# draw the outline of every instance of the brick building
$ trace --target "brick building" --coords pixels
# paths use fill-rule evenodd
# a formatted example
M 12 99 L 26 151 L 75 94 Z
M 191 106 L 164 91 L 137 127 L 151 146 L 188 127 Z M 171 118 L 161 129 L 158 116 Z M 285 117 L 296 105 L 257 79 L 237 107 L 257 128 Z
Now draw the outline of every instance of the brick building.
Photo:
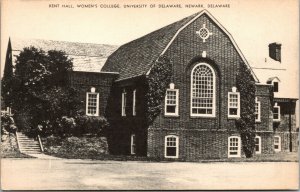
M 281 80 L 279 75 L 261 73 L 268 78 L 262 81 L 257 75 L 255 70 L 249 64 L 231 35 L 210 13 L 204 10 L 155 31 L 121 46 L 115 51 L 116 47 L 111 48 L 104 55 L 109 57 L 92 62 L 97 66 L 95 71 L 91 72 L 85 66 L 91 56 L 81 60 L 81 69 L 70 75 L 71 84 L 81 88 L 83 105 L 87 115 L 104 115 L 109 121 L 111 129 L 108 139 L 111 153 L 116 154 L 146 156 L 164 159 L 164 158 L 190 160 L 209 158 L 216 158 L 239 157 L 243 156 L 240 135 L 236 127 L 236 121 L 240 116 L 241 107 L 239 90 L 237 90 L 237 75 L 239 68 L 243 65 L 250 69 L 252 77 L 256 83 L 255 124 L 256 129 L 255 148 L 256 155 L 284 151 L 297 151 L 298 149 L 295 111 L 297 98 L 279 97 Z M 146 105 L 147 79 L 153 64 L 161 55 L 168 58 L 172 64 L 172 71 L 171 82 L 166 92 L 165 99 L 161 101 L 162 110 L 151 124 L 147 124 Z M 281 53 L 281 47 L 277 42 L 269 45 L 269 61 L 282 62 Z M 101 57 L 104 47 L 98 49 L 91 43 L 88 47 L 79 46 L 71 51 L 70 56 L 74 55 L 75 50 L 91 50 L 84 55 L 95 53 L 97 57 Z M 276 105 L 272 106 L 270 87 L 274 88 L 275 96 L 274 101 Z M 76 59 L 85 54 L 76 54 Z M 74 61 L 75 69 L 78 64 Z M 64 47 L 60 45 L 57 49 Z

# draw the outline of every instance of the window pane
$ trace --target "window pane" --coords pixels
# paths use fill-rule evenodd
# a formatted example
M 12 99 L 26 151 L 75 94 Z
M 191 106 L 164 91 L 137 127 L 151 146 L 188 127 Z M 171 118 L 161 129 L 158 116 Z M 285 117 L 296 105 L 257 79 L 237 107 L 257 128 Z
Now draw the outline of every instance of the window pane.
M 237 115 L 237 108 L 230 108 L 229 111 L 230 115 Z
M 97 113 L 97 95 L 99 94 L 95 93 L 88 93 L 87 106 L 87 114 L 92 115 L 98 114 Z
M 167 149 L 166 154 L 168 156 L 176 156 L 176 147 L 167 147 L 166 151 Z
M 204 65 L 199 65 L 193 70 L 192 77 L 192 113 L 195 114 L 212 114 L 213 105 L 214 105 L 213 101 L 214 95 L 214 77 L 213 72 L 208 66 Z

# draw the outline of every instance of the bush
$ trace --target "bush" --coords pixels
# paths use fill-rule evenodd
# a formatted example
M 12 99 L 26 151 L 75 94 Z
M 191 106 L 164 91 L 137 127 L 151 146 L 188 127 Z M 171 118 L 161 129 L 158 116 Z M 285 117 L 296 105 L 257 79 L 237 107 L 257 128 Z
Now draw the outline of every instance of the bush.
M 99 135 L 103 135 L 107 129 L 109 124 L 108 123 L 106 119 L 106 118 L 99 116 L 89 116 L 83 115 L 81 116 L 77 116 L 76 119 L 76 125 L 77 123 L 75 134 L 77 133 L 84 134 Z
M 59 135 L 62 136 L 66 135 L 70 135 L 74 134 L 76 125 L 75 120 L 74 118 L 70 117 L 63 116 L 62 118 L 61 116 L 61 120 L 60 118 L 57 123 L 58 129 L 58 131 L 57 129 Z
M 9 133 L 15 133 L 17 130 L 17 128 L 14 122 L 14 119 L 10 116 L 6 114 L 2 114 L 1 117 L 1 135 Z
M 62 140 L 61 138 L 51 136 L 53 137 L 43 138 L 44 148 L 45 152 L 51 155 L 52 155 L 65 158 L 71 158 L 94 159 L 108 154 L 108 147 L 107 143 L 106 138 L 102 137 L 68 137 Z

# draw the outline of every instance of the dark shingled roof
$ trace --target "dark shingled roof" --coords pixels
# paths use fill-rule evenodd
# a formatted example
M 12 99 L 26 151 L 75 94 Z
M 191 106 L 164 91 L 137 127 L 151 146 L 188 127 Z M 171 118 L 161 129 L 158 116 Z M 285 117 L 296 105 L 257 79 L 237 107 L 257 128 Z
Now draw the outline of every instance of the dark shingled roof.
M 15 60 L 16 52 L 23 50 L 23 48 L 33 46 L 41 49 L 45 51 L 54 50 L 60 50 L 65 52 L 68 56 L 68 57 L 73 59 L 73 65 L 74 71 L 98 72 L 100 72 L 102 67 L 106 61 L 107 57 L 118 48 L 118 46 L 112 45 L 102 44 L 80 43 L 76 42 L 58 41 L 49 40 L 35 39 L 29 39 L 11 38 L 11 43 L 13 54 L 13 60 Z
M 164 27 L 135 40 L 123 45 L 112 54 L 108 58 L 105 64 L 102 69 L 102 71 L 120 72 L 119 80 L 125 79 L 146 74 L 151 67 L 153 63 L 159 56 L 163 51 L 179 29 L 189 22 L 192 19 L 200 13 L 196 13 L 192 15 L 181 20 L 171 24 Z

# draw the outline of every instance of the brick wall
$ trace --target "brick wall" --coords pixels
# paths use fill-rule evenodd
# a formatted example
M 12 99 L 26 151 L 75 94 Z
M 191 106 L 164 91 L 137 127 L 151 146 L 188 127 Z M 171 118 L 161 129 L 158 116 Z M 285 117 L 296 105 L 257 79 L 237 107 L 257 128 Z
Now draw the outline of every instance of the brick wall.
M 255 123 L 255 129 L 258 131 L 273 131 L 273 117 L 272 106 L 270 98 L 270 92 L 269 85 L 262 85 L 256 84 L 256 96 L 260 102 L 261 108 L 261 119 L 260 121 Z
M 149 127 L 148 140 L 148 155 L 162 157 L 164 154 L 162 141 L 167 131 L 175 132 L 180 135 L 181 145 L 180 149 L 181 157 L 188 159 L 199 158 L 218 158 L 227 157 L 227 150 L 228 134 L 226 131 L 237 133 L 235 123 L 235 119 L 228 118 L 228 92 L 232 92 L 232 87 L 236 87 L 236 78 L 240 65 L 244 64 L 242 59 L 235 48 L 227 35 L 210 19 L 206 15 L 202 15 L 187 27 L 183 29 L 168 49 L 166 54 L 173 64 L 173 74 L 172 81 L 175 85 L 175 89 L 179 89 L 179 117 L 165 117 L 163 112 L 155 120 L 153 124 Z M 198 62 L 205 62 L 211 65 L 215 71 L 216 77 L 216 116 L 207 118 L 203 117 L 190 117 L 191 72 L 193 68 Z M 204 42 L 196 33 L 203 25 L 204 23 L 208 29 L 213 34 Z M 270 129 L 269 121 L 265 115 L 262 119 L 262 125 L 260 129 Z M 262 102 L 268 103 L 264 95 L 264 89 L 262 89 Z M 206 51 L 207 56 L 203 59 L 202 55 L 202 51 Z
M 275 130 L 278 131 L 289 131 L 289 120 L 290 116 L 289 113 L 291 113 L 291 129 L 292 131 L 296 131 L 296 116 L 295 112 L 296 106 L 296 102 L 290 102 L 292 103 L 286 102 L 277 102 L 277 105 L 280 106 L 280 122 L 274 122 L 273 125 Z
M 227 158 L 228 154 L 228 137 L 231 135 L 225 130 L 202 130 L 174 129 L 170 130 L 170 129 L 165 128 L 163 129 L 148 129 L 148 156 L 153 157 L 160 159 L 164 159 L 165 143 L 165 136 L 170 135 L 175 135 L 179 137 L 179 155 L 178 159 L 185 160 L 209 159 L 220 158 Z
M 136 79 L 131 79 L 128 81 L 117 82 L 113 84 L 112 90 L 109 99 L 109 103 L 107 109 L 107 117 L 111 128 L 108 140 L 111 154 L 119 154 L 130 155 L 130 144 L 131 134 L 136 134 L 136 155 L 146 156 L 147 150 L 147 128 L 145 110 L 145 90 L 146 86 L 144 76 Z M 122 94 L 123 90 L 126 90 L 126 116 L 121 116 L 122 100 Z M 133 90 L 136 90 L 136 114 L 137 115 L 133 116 Z
M 96 88 L 95 92 L 99 93 L 99 116 L 105 116 L 108 98 L 110 94 L 111 87 L 114 79 L 116 78 L 116 74 L 103 73 L 83 72 L 70 72 L 69 77 L 70 85 L 74 87 L 79 90 L 80 94 L 80 97 L 82 105 L 82 110 L 86 111 L 86 93 L 91 91 L 91 87 L 95 87 Z

